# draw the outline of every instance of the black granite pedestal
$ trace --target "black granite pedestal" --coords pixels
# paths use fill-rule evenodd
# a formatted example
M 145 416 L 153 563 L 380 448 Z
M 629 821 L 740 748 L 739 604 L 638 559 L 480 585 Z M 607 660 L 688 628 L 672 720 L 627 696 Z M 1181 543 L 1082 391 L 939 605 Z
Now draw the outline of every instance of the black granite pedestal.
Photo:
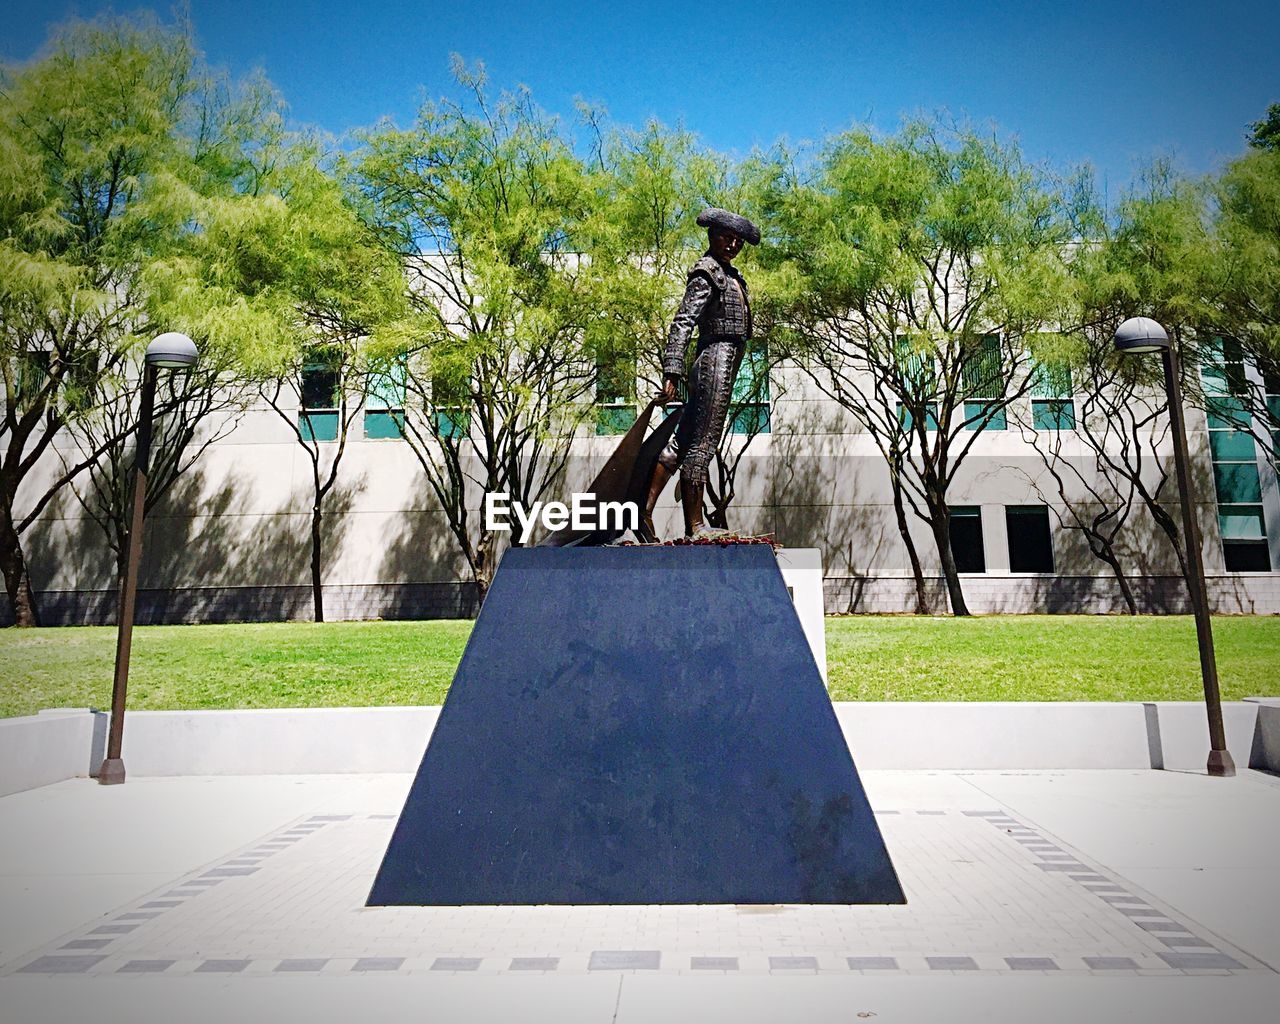
M 514 549 L 506 554 L 487 597 L 369 897 L 369 905 L 903 903 L 904 896 L 771 549 L 765 545 Z

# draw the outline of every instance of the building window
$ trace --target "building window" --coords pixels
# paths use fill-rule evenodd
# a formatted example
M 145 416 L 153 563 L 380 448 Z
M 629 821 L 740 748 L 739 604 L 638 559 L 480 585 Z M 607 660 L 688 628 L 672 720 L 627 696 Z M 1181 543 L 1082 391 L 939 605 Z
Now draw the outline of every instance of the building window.
M 1000 337 L 996 334 L 983 335 L 969 356 L 962 370 L 966 396 L 964 407 L 965 430 L 1007 430 L 1007 418 L 1004 406 L 992 410 L 991 405 L 998 405 L 1004 394 L 1001 366 Z
M 470 432 L 470 396 L 467 382 L 439 375 L 433 378 L 431 387 L 432 401 L 431 415 L 435 435 L 441 439 L 460 439 L 468 437 Z
M 1075 428 L 1075 414 L 1070 366 L 1062 364 L 1038 364 L 1033 368 L 1031 390 L 1033 427 L 1037 430 L 1068 430 Z
M 1250 432 L 1251 418 L 1244 396 L 1249 391 L 1241 345 L 1233 338 L 1214 337 L 1205 345 L 1201 373 L 1208 402 L 1207 424 L 1225 569 L 1232 572 L 1271 571 L 1256 442 Z
M 748 345 L 734 383 L 731 401 L 732 418 L 730 424 L 730 431 L 735 434 L 755 435 L 761 433 L 769 433 L 771 428 L 770 407 L 770 387 L 767 352 L 763 343 L 752 340 Z
M 635 395 L 635 361 L 631 358 L 614 356 L 598 359 L 597 364 L 596 405 L 596 434 L 600 436 L 625 434 L 635 422 L 637 414 Z
M 45 385 L 50 373 L 51 363 L 51 353 L 46 350 L 27 350 L 20 353 L 17 358 L 17 369 L 15 385 L 16 397 L 21 407 L 25 408 L 29 400 L 38 394 Z
M 1005 509 L 1011 571 L 1017 573 L 1054 573 L 1054 564 L 1052 542 L 1048 508 L 1044 506 L 1010 506 Z
M 937 392 L 935 368 L 932 354 L 913 347 L 911 339 L 908 335 L 898 335 L 895 339 L 895 357 L 905 394 L 910 395 L 913 400 L 910 404 L 925 410 L 925 430 L 938 430 L 938 403 L 934 399 Z M 906 404 L 899 402 L 897 406 L 898 419 L 904 431 L 911 431 L 914 426 L 913 414 Z
M 366 439 L 402 439 L 404 434 L 405 400 L 407 369 L 405 358 L 399 356 L 385 368 L 369 375 L 365 404 L 364 421 L 364 435 Z
M 301 402 L 299 428 L 304 440 L 324 442 L 337 440 L 339 430 L 339 402 L 340 374 L 337 358 L 319 357 L 304 365 L 301 380 Z
M 984 573 L 986 569 L 981 514 L 979 506 L 955 507 L 950 509 L 950 539 L 952 555 L 959 573 Z
M 1265 400 L 1267 415 L 1267 421 L 1266 428 L 1270 431 L 1272 459 L 1280 472 L 1280 367 L 1273 367 L 1264 372 L 1264 388 L 1266 396 Z
M 926 418 L 925 427 L 926 431 L 936 431 L 938 427 L 938 403 L 929 401 L 926 405 Z M 898 417 L 904 431 L 912 431 L 914 420 L 910 412 L 903 403 L 899 402 L 897 406 Z

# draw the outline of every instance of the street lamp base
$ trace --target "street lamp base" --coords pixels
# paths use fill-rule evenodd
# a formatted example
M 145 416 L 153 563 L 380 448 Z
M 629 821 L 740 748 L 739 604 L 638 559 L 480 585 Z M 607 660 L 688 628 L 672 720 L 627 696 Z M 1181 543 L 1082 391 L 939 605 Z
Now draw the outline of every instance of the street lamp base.
M 112 785 L 124 783 L 126 777 L 125 768 L 121 758 L 106 758 L 102 764 L 98 776 L 98 782 L 103 785 Z
M 1236 773 L 1235 764 L 1228 750 L 1211 750 L 1207 763 L 1207 771 L 1210 776 L 1225 777 L 1234 777 Z

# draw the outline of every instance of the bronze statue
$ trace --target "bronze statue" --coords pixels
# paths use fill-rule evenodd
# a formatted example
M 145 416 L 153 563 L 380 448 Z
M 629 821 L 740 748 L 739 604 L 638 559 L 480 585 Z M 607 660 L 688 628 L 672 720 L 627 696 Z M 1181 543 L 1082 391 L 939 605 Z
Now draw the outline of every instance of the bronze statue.
M 704 523 L 702 504 L 710 463 L 721 440 L 734 382 L 753 328 L 747 284 L 732 262 L 745 243 L 759 244 L 760 232 L 749 219 L 713 206 L 702 211 L 696 223 L 708 229 L 709 249 L 689 270 L 685 294 L 671 326 L 662 360 L 664 378 L 661 398 L 673 402 L 685 373 L 686 348 L 696 324 L 700 333 L 687 387 L 688 399 L 674 434 L 661 452 L 648 487 L 641 524 L 643 539 L 656 540 L 652 515 L 662 491 L 676 471 L 680 470 L 680 492 L 686 536 L 697 538 L 721 535 L 728 531 L 713 530 Z

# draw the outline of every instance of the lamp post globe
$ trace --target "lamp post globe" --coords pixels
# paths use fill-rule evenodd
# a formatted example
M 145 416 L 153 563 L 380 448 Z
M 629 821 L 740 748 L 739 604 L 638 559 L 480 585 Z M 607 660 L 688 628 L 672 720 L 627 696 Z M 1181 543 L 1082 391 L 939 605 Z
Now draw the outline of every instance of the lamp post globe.
M 1158 322 L 1148 317 L 1131 317 L 1119 325 L 1114 337 L 1115 349 L 1124 354 L 1145 354 L 1168 350 L 1170 346 L 1168 334 Z
M 198 362 L 198 353 L 195 343 L 187 336 L 179 332 L 168 332 L 158 335 L 147 347 L 144 358 L 146 365 L 160 369 L 182 370 L 192 368 Z

